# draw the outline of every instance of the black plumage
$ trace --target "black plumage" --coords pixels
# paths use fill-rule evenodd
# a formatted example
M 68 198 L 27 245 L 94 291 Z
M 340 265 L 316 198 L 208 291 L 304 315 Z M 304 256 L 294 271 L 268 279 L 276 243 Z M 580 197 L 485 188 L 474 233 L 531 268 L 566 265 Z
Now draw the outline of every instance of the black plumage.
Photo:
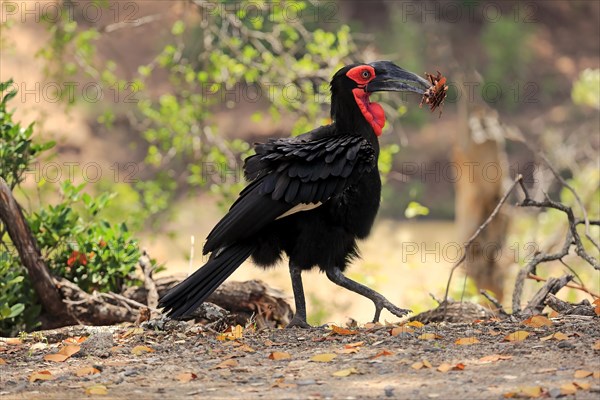
M 377 163 L 379 152 L 378 138 L 384 119 L 382 107 L 369 101 L 369 85 L 377 86 L 379 90 L 398 90 L 398 81 L 417 83 L 418 87 L 403 84 L 402 89 L 422 93 L 428 86 L 422 79 L 388 62 L 350 65 L 337 72 L 331 81 L 332 103 L 331 114 L 333 123 L 294 138 L 274 139 L 255 146 L 255 154 L 245 160 L 244 174 L 249 183 L 242 191 L 228 212 L 209 234 L 203 249 L 204 254 L 211 253 L 210 261 L 162 298 L 159 303 L 174 317 L 184 316 L 190 313 L 208 297 L 246 258 L 251 257 L 256 264 L 267 267 L 281 260 L 283 254 L 288 255 L 296 305 L 296 314 L 290 325 L 306 327 L 306 312 L 300 271 L 318 267 L 335 283 L 370 298 L 376 305 L 376 321 L 382 308 L 386 308 L 400 317 L 408 311 L 397 308 L 378 293 L 345 277 L 343 273 L 349 262 L 358 255 L 357 240 L 368 236 L 380 204 L 381 184 Z

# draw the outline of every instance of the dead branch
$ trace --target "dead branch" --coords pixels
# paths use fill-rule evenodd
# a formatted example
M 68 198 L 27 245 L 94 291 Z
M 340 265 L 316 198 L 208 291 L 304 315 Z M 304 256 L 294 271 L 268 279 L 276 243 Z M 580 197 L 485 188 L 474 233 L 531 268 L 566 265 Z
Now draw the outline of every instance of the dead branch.
M 520 303 L 525 279 L 529 274 L 533 273 L 539 264 L 550 261 L 562 260 L 569 252 L 571 246 L 575 246 L 575 253 L 596 269 L 600 271 L 600 265 L 596 259 L 588 254 L 584 248 L 579 234 L 577 228 L 579 221 L 575 218 L 571 207 L 566 206 L 551 199 L 546 195 L 546 200 L 542 201 L 538 201 L 532 200 L 526 187 L 522 181 L 518 182 L 526 198 L 518 205 L 522 207 L 552 208 L 560 211 L 567 215 L 569 226 L 563 246 L 561 250 L 555 253 L 549 254 L 542 252 L 537 253 L 519 273 L 516 279 L 512 302 L 513 313 L 518 313 L 521 309 Z
M 458 267 L 465 261 L 470 247 L 475 240 L 496 216 L 518 183 L 522 182 L 523 177 L 519 174 L 515 179 L 509 189 L 505 193 L 496 206 L 488 218 L 482 223 L 468 240 L 464 246 L 461 258 L 455 263 L 451 269 L 446 288 L 444 298 L 444 305 L 446 305 L 448 301 L 448 294 L 453 274 Z
M 143 272 L 144 276 L 144 285 L 147 291 L 147 296 L 146 303 L 150 309 L 156 309 L 158 305 L 158 300 L 159 298 L 157 289 L 156 284 L 152 277 L 153 272 L 153 268 L 151 264 L 151 260 L 146 251 L 147 250 L 143 250 L 142 255 L 139 260 L 139 264 Z
M 134 321 L 137 316 L 132 309 L 119 304 L 119 300 L 106 294 L 101 294 L 91 295 L 85 292 L 75 284 L 63 278 L 55 280 L 62 296 L 66 299 L 65 303 L 71 314 L 77 318 L 78 322 L 91 325 L 110 325 L 126 321 Z
M 582 284 L 576 284 L 570 283 L 564 286 L 566 287 L 582 291 L 586 293 L 595 298 L 600 298 L 600 295 L 591 291 L 588 289 Z M 540 282 L 545 282 L 548 280 L 546 279 L 533 274 L 529 274 L 526 278 L 531 279 Z
M 26 222 L 20 206 L 14 198 L 8 185 L 4 179 L 0 176 L 0 219 L 5 226 L 11 240 L 18 252 L 21 261 L 27 270 L 32 284 L 43 308 L 51 316 L 52 322 L 63 325 L 72 324 L 77 321 L 69 313 L 64 303 L 48 269 L 29 227 Z
M 564 315 L 575 315 L 590 316 L 595 317 L 596 315 L 594 308 L 586 299 L 577 304 L 573 304 L 560 300 L 554 294 L 549 294 L 545 300 L 545 304 L 557 312 Z
M 573 195 L 582 212 L 583 216 L 583 220 L 585 225 L 585 234 L 588 240 L 600 251 L 600 245 L 591 235 L 590 230 L 590 226 L 591 222 L 588 217 L 587 211 L 579 195 L 570 184 L 563 179 L 551 163 L 543 152 L 539 151 L 538 154 L 545 163 L 559 183 L 564 187 L 568 189 Z
M 497 310 L 501 315 L 506 316 L 511 315 L 507 313 L 504 309 L 501 303 L 495 298 L 486 291 L 484 290 L 480 290 L 480 294 L 482 295 L 495 306 Z
M 555 294 L 561 289 L 569 282 L 573 279 L 573 275 L 566 274 L 560 278 L 556 278 L 550 277 L 546 282 L 538 291 L 532 298 L 528 304 L 525 308 L 522 313 L 525 316 L 540 314 L 542 312 L 545 305 L 544 301 L 549 294 Z

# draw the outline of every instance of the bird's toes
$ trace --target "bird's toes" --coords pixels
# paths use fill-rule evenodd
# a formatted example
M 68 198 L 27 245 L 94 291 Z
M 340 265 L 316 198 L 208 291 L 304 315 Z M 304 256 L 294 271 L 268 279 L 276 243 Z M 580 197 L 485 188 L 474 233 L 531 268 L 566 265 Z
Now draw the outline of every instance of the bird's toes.
M 402 317 L 410 313 L 412 313 L 412 310 L 408 309 L 403 309 L 398 307 L 394 305 L 388 301 L 384 301 L 382 305 L 384 306 L 382 307 L 388 310 L 393 314 L 398 317 Z
M 309 329 L 313 327 L 307 323 L 306 320 L 304 320 L 300 318 L 294 317 L 286 327 L 286 329 L 294 328 Z
M 408 309 L 402 309 L 395 306 L 391 306 L 393 307 L 386 307 L 391 313 L 399 317 L 402 317 L 410 313 L 412 313 L 412 310 Z

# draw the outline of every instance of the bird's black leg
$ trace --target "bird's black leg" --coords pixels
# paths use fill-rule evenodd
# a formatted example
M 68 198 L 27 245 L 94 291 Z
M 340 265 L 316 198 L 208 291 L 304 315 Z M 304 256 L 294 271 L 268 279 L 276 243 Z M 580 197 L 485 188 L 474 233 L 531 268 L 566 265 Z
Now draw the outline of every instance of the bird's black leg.
M 290 261 L 289 267 L 295 302 L 295 313 L 293 318 L 287 326 L 286 328 L 298 327 L 301 328 L 312 328 L 306 321 L 306 305 L 301 274 L 302 270 Z
M 381 310 L 384 308 L 388 310 L 393 314 L 399 317 L 402 317 L 411 312 L 411 310 L 403 309 L 397 307 L 390 302 L 383 296 L 377 292 L 345 276 L 339 268 L 335 267 L 326 271 L 327 278 L 336 284 L 361 295 L 368 298 L 374 302 L 376 308 L 373 322 L 378 322 L 380 317 Z

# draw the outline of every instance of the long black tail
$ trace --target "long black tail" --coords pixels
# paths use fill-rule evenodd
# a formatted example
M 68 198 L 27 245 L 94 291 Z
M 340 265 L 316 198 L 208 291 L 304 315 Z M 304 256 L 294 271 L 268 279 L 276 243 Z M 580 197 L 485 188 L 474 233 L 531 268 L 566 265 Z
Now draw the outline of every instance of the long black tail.
M 256 246 L 250 245 L 235 244 L 228 247 L 222 250 L 215 251 L 207 263 L 182 282 L 173 288 L 159 300 L 159 307 L 164 307 L 170 317 L 174 318 L 189 315 L 233 273 L 252 253 Z

